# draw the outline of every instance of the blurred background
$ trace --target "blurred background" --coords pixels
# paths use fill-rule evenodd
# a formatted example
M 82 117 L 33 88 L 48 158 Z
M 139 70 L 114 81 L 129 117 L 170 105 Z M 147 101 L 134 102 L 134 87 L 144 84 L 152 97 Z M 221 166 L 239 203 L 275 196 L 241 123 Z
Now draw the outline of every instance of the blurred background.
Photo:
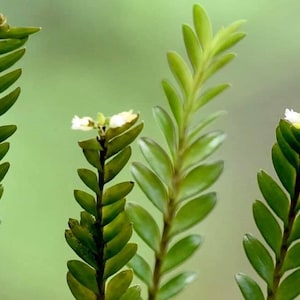
M 78 218 L 80 210 L 73 197 L 73 188 L 84 188 L 77 175 L 76 169 L 87 165 L 77 144 L 78 140 L 87 138 L 93 134 L 69 130 L 73 114 L 93 116 L 100 111 L 107 115 L 131 109 L 139 112 L 146 125 L 143 134 L 162 141 L 158 128 L 153 123 L 151 108 L 155 105 L 167 106 L 160 84 L 161 78 L 171 78 L 165 55 L 167 50 L 175 50 L 185 56 L 181 33 L 181 23 L 192 24 L 192 6 L 195 1 L 173 1 L 109 0 L 63 1 L 15 0 L 1 2 L 1 10 L 8 18 L 9 24 L 17 26 L 41 26 L 43 31 L 31 37 L 27 45 L 27 53 L 18 66 L 23 68 L 23 77 L 17 82 L 22 88 L 22 94 L 14 107 L 0 120 L 2 124 L 18 124 L 18 132 L 10 139 L 11 147 L 7 158 L 11 163 L 11 168 L 4 181 L 5 192 L 0 202 L 0 300 L 73 299 L 65 281 L 66 261 L 76 257 L 64 240 L 64 232 L 69 217 Z M 270 150 L 275 138 L 275 128 L 285 109 L 290 107 L 300 112 L 300 66 L 299 55 L 300 51 L 299 0 L 253 0 L 249 1 L 227 0 L 203 0 L 199 3 L 204 6 L 212 20 L 214 31 L 239 19 L 247 19 L 243 29 L 248 35 L 234 50 L 238 53 L 237 59 L 217 75 L 213 81 L 232 83 L 232 87 L 203 110 L 203 114 L 217 110 L 225 110 L 229 112 L 212 127 L 224 129 L 228 136 L 225 144 L 213 158 L 225 160 L 225 172 L 213 189 L 218 191 L 219 202 L 212 214 L 194 230 L 206 238 L 201 250 L 183 266 L 185 270 L 198 270 L 198 279 L 175 299 L 192 299 L 243 299 L 233 278 L 235 273 L 242 271 L 256 278 L 244 254 L 242 247 L 242 238 L 245 232 L 257 234 L 252 217 L 251 207 L 254 200 L 261 197 L 256 182 L 256 174 L 260 167 L 274 175 L 271 163 Z M 148 204 L 137 187 L 127 200 Z M 135 145 L 132 160 L 142 159 Z M 123 179 L 131 179 L 128 169 L 122 173 Z

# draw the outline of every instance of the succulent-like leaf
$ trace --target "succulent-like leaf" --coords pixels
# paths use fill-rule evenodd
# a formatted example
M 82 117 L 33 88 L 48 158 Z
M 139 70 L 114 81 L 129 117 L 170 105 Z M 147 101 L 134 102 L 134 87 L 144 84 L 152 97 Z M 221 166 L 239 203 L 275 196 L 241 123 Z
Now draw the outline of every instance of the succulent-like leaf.
M 5 96 L 0 99 L 0 115 L 2 115 L 8 111 L 16 101 L 19 96 L 21 91 L 20 88 L 17 88 Z
M 292 300 L 296 299 L 297 296 L 300 295 L 300 285 L 298 284 L 300 280 L 300 269 L 298 269 L 292 273 L 285 278 L 281 283 L 279 286 L 276 296 L 276 300 Z
M 15 125 L 7 125 L 3 126 L 0 126 L 0 142 L 2 142 L 12 135 L 15 132 L 17 128 Z
M 139 285 L 135 285 L 131 287 L 122 295 L 122 297 L 118 300 L 142 300 L 141 295 L 140 297 L 141 291 L 141 289 Z
M 236 280 L 242 293 L 245 300 L 254 300 L 252 299 L 259 300 L 263 300 L 265 299 L 261 290 L 258 284 L 252 279 L 246 275 L 242 273 L 238 273 L 235 277 Z
M 85 184 L 88 187 L 92 190 L 97 194 L 101 193 L 100 192 L 97 176 L 93 171 L 92 171 L 88 169 L 82 168 L 77 170 L 78 174 L 80 178 Z
M 132 189 L 134 185 L 134 183 L 130 181 L 126 182 L 119 183 L 106 189 L 103 195 L 102 204 L 103 205 L 108 205 L 113 203 L 125 197 Z
M 96 202 L 94 196 L 84 191 L 78 190 L 74 190 L 74 196 L 79 205 L 88 212 L 95 216 L 97 215 L 96 206 Z
M 11 165 L 7 162 L 0 164 L 0 181 L 2 181 L 8 171 L 8 170 L 10 166 Z
M 5 143 L 1 143 L 0 146 L 0 160 L 3 159 L 3 158 L 7 153 L 9 149 L 9 143 L 7 142 L 3 142 Z
M 4 56 L 0 57 L 0 72 L 1 72 L 7 69 L 12 66 L 24 55 L 25 51 L 25 49 L 23 48 L 21 49 L 20 49 Z
M 17 79 L 21 76 L 22 71 L 21 69 L 17 69 L 17 70 L 12 71 L 0 77 L 0 93 L 1 93 L 7 89 L 14 83 L 15 83 Z
M 123 198 L 109 205 L 104 206 L 102 210 L 103 210 L 102 215 L 102 224 L 103 226 L 109 223 L 114 219 L 124 210 L 125 204 L 125 199 Z
M 113 239 L 118 233 L 122 231 L 123 228 L 129 224 L 129 222 L 126 214 L 124 213 L 126 212 L 121 212 L 120 214 L 104 227 L 103 234 L 103 238 L 104 242 L 108 242 L 108 241 Z
M 123 296 L 121 295 L 125 294 L 133 278 L 133 274 L 132 270 L 125 270 L 123 271 L 122 271 L 116 275 L 108 282 L 106 290 L 106 295 L 105 299 L 108 300 L 118 300 Z
M 284 262 L 280 271 L 282 274 L 288 270 L 296 268 L 300 266 L 300 242 L 293 244 L 288 250 L 286 256 L 284 260 Z

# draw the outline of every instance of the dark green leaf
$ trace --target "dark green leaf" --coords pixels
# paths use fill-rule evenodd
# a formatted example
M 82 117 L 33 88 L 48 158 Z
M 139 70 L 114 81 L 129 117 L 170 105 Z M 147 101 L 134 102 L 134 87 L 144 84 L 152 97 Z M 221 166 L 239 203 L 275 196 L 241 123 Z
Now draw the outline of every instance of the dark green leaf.
M 149 138 L 141 138 L 138 142 L 141 151 L 144 157 L 153 170 L 156 174 L 165 184 L 169 185 L 170 183 L 173 172 L 173 168 L 172 163 L 168 155 L 161 146 L 151 139 Z
M 104 206 L 102 210 L 102 225 L 104 226 L 109 223 L 115 218 L 122 212 L 124 211 L 125 203 L 125 199 L 123 198 L 109 205 Z
M 85 287 L 76 280 L 70 272 L 68 272 L 67 275 L 67 282 L 70 289 L 72 293 L 76 300 L 95 300 L 97 299 L 95 294 L 90 290 Z
M 40 31 L 41 28 L 35 27 L 10 27 L 8 31 L 1 31 L 0 34 L 0 38 L 8 38 L 19 39 L 27 37 L 27 36 L 37 32 Z
M 27 38 L 19 39 L 9 39 L 1 41 L 0 42 L 0 54 L 2 54 L 10 52 L 19 48 L 24 45 L 28 38 L 26 37 Z
M 85 211 L 82 211 L 80 214 L 80 225 L 87 228 L 92 234 L 94 233 L 95 229 L 94 224 L 95 226 L 95 217 L 91 214 Z
M 280 271 L 281 273 L 282 274 L 288 270 L 299 267 L 300 265 L 300 243 L 295 243 L 297 244 L 294 244 L 288 249 L 284 262 Z
M 11 165 L 7 162 L 6 162 L 0 165 L 0 180 L 1 182 L 7 173 L 10 166 Z
M 137 162 L 134 162 L 131 167 L 131 171 L 132 175 L 142 190 L 148 198 L 161 212 L 165 212 L 166 208 L 166 205 L 168 201 L 168 195 L 165 187 L 158 177 L 149 169 L 141 163 Z
M 135 285 L 135 286 L 130 287 L 120 299 L 121 300 L 142 300 L 141 295 L 140 297 L 141 289 L 139 285 Z
M 297 140 L 292 130 L 292 129 L 294 126 L 289 122 L 285 120 L 280 120 L 279 125 L 280 130 L 282 134 L 282 135 L 289 145 L 298 153 L 300 153 L 300 141 Z
M 0 72 L 1 72 L 7 69 L 13 65 L 24 55 L 25 51 L 25 49 L 23 48 L 19 50 L 6 55 L 1 57 L 0 60 Z
M 167 53 L 167 57 L 169 65 L 169 66 L 175 78 L 182 89 L 183 93 L 187 99 L 192 89 L 193 80 L 192 75 L 189 68 L 183 59 L 179 54 L 174 51 L 170 51 Z
M 74 190 L 74 196 L 79 205 L 88 212 L 95 216 L 97 216 L 96 203 L 94 196 L 90 195 L 90 194 L 80 190 Z
M 123 228 L 129 224 L 129 221 L 127 215 L 124 213 L 126 212 L 121 212 L 113 221 L 109 223 L 104 227 L 103 238 L 104 242 L 107 242 L 115 237 L 122 229 Z
M 290 244 L 294 241 L 298 239 L 300 239 L 300 215 L 297 215 L 297 216 L 293 224 L 293 226 L 291 232 L 291 233 L 288 240 L 288 244 Z
M 153 218 L 150 213 L 140 206 L 132 203 L 128 203 L 126 211 L 128 213 L 129 217 L 133 224 L 135 230 L 140 237 L 145 241 L 147 245 L 157 253 L 159 252 L 160 234 L 159 228 L 158 226 Z
M 104 182 L 106 183 L 113 179 L 117 174 L 121 171 L 128 161 L 131 155 L 131 148 L 128 146 L 125 148 L 116 155 L 105 164 L 104 171 Z
M 166 300 L 171 298 L 178 294 L 180 292 L 190 283 L 196 278 L 196 273 L 192 272 L 184 272 L 174 277 L 161 287 L 158 293 L 158 295 L 157 299 L 160 300 Z
M 181 201 L 188 199 L 195 196 L 204 190 L 208 188 L 218 179 L 221 174 L 223 170 L 224 163 L 221 161 L 216 162 L 208 164 L 203 164 L 192 169 L 182 180 L 178 198 Z
M 21 75 L 22 70 L 21 69 L 17 69 L 17 70 L 12 71 L 0 77 L 0 93 L 4 91 L 12 85 Z
M 175 217 L 174 221 L 172 225 L 170 234 L 173 235 L 177 234 L 186 230 L 197 224 L 205 218 L 211 211 L 214 207 L 217 201 L 216 197 L 216 193 L 208 193 L 190 201 L 180 208 Z
M 289 193 L 292 198 L 294 194 L 294 186 L 295 182 L 296 174 L 295 170 L 286 159 L 284 156 L 277 143 L 272 147 L 272 159 L 274 167 L 279 178 L 281 182 L 285 188 Z
M 81 141 L 78 142 L 79 146 L 84 150 L 85 148 L 85 150 L 89 150 L 100 151 L 101 150 L 101 146 L 98 140 L 96 139 L 98 138 L 92 138 L 92 139 Z
M 93 172 L 91 170 L 82 168 L 77 170 L 78 174 L 81 179 L 86 185 L 87 186 L 97 194 L 99 195 L 100 194 L 100 190 L 98 182 L 97 175 Z
M 104 192 L 102 200 L 102 205 L 108 205 L 114 203 L 114 202 L 123 198 L 131 191 L 134 185 L 134 183 L 130 181 L 126 182 L 123 182 L 115 185 L 106 189 Z
M 80 261 L 76 260 L 72 260 L 67 262 L 67 266 L 69 270 L 69 271 L 77 281 L 85 287 L 97 294 L 99 293 L 96 278 L 96 273 L 95 269 L 92 268 L 86 264 Z
M 300 278 L 300 269 L 299 269 L 294 272 L 285 278 L 281 283 L 277 291 L 276 298 L 276 300 L 294 300 L 300 293 L 300 284 L 299 286 Z
M 9 110 L 16 101 L 19 96 L 20 92 L 21 91 L 19 87 L 18 87 L 8 94 L 0 99 L 0 115 L 2 115 Z
M 124 270 L 119 273 L 112 278 L 108 283 L 106 288 L 106 292 L 105 299 L 108 300 L 119 300 L 122 296 L 127 290 L 133 278 L 133 274 L 132 270 Z
M 100 162 L 100 156 L 98 151 L 93 150 L 83 149 L 83 153 L 88 162 L 94 167 L 98 169 L 100 171 L 102 171 L 102 168 Z
M 0 200 L 2 196 L 4 191 L 3 187 L 0 183 Z
M 147 286 L 149 289 L 152 285 L 152 271 L 148 263 L 144 258 L 137 254 L 134 255 L 132 259 L 128 262 L 128 266 L 134 270 L 135 275 L 141 279 Z
M 123 266 L 127 264 L 130 259 L 135 255 L 137 249 L 137 245 L 132 243 L 128 243 L 117 255 L 114 256 L 106 262 L 105 269 L 103 277 L 103 279 L 106 279 L 120 270 Z
M 273 283 L 272 282 L 274 267 L 272 258 L 269 253 L 260 241 L 259 241 L 251 235 L 247 233 L 244 237 L 243 242 L 244 248 L 247 256 L 251 264 L 256 271 L 261 277 L 268 285 L 271 289 Z
M 12 135 L 16 130 L 18 128 L 14 125 L 8 125 L 4 126 L 0 126 L 0 142 L 2 142 Z
M 163 262 L 162 267 L 162 273 L 168 272 L 169 271 L 175 267 L 181 264 L 186 260 L 198 249 L 202 242 L 202 237 L 199 235 L 190 235 L 180 240 L 175 244 L 174 244 L 168 252 Z
M 271 212 L 269 210 L 263 203 L 257 200 L 253 205 L 253 213 L 255 221 L 256 224 L 260 232 L 267 243 L 275 253 L 277 260 L 280 256 L 280 248 L 281 244 L 282 234 L 280 227 L 278 223 Z
M 258 174 L 257 178 L 260 190 L 264 197 L 267 202 L 277 216 L 284 222 L 285 226 L 287 226 L 288 222 L 289 204 L 289 200 L 284 192 L 280 187 L 272 178 L 272 177 L 262 170 L 258 173 Z
M 9 143 L 7 142 L 3 143 L 1 143 L 0 146 L 0 160 L 4 159 L 3 158 L 7 153 L 9 149 Z
M 246 275 L 241 273 L 240 273 L 235 276 L 235 278 L 236 280 L 242 293 L 245 300 L 263 300 L 265 299 L 261 290 L 257 283 L 252 279 Z

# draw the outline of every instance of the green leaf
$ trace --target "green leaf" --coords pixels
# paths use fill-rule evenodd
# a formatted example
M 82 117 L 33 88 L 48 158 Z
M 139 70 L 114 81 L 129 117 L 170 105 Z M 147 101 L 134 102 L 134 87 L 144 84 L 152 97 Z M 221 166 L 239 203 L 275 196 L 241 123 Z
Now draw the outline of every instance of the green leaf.
M 149 212 L 142 207 L 136 204 L 128 203 L 126 211 L 129 217 L 133 224 L 135 230 L 138 235 L 144 240 L 147 245 L 157 253 L 158 253 L 159 249 L 160 237 L 160 233 L 159 228 L 155 221 Z
M 15 125 L 7 125 L 3 126 L 0 126 L 0 142 L 2 142 L 12 135 L 15 132 L 17 128 Z
M 129 221 L 127 215 L 126 216 L 125 212 L 121 212 L 119 215 L 104 227 L 103 236 L 103 240 L 105 243 L 114 238 L 118 233 L 122 231 L 122 227 L 123 228 L 129 224 Z
M 97 175 L 92 171 L 88 169 L 82 168 L 77 170 L 78 174 L 80 178 L 86 185 L 88 187 L 92 190 L 97 194 L 99 195 L 100 194 L 100 190 L 98 182 Z
M 221 84 L 212 88 L 210 88 L 203 93 L 200 97 L 195 104 L 194 110 L 197 111 L 211 100 L 220 94 L 224 91 L 229 87 L 230 87 L 230 84 L 226 83 L 222 84 Z
M 83 153 L 88 162 L 94 167 L 100 171 L 102 171 L 102 168 L 100 162 L 100 153 L 97 151 L 93 150 L 83 149 Z
M 102 200 L 102 205 L 108 205 L 113 203 L 125 197 L 132 189 L 134 185 L 134 183 L 130 181 L 126 182 L 122 182 L 106 189 L 104 192 Z
M 97 299 L 95 294 L 90 290 L 85 287 L 76 280 L 70 272 L 68 272 L 67 275 L 67 282 L 70 289 L 72 293 L 76 300 L 95 300 Z
M 6 55 L 1 57 L 0 60 L 0 72 L 1 72 L 7 69 L 13 65 L 24 55 L 25 51 L 25 49 L 23 48 L 19 50 Z
M 161 212 L 165 212 L 166 208 L 166 205 L 168 201 L 168 195 L 166 189 L 163 184 L 160 180 L 157 175 L 141 163 L 137 162 L 133 162 L 131 167 L 131 171 L 132 175 L 139 186 L 148 198 Z
M 0 93 L 4 91 L 12 85 L 21 75 L 22 71 L 21 69 L 17 69 L 17 70 L 12 71 L 0 77 Z
M 179 127 L 182 121 L 183 109 L 183 107 L 182 102 L 176 90 L 168 81 L 164 80 L 162 82 L 162 86 L 164 90 L 166 96 L 170 107 L 174 117 L 178 125 Z
M 91 214 L 85 211 L 81 211 L 83 212 L 80 212 L 80 225 L 87 228 L 92 234 L 94 233 L 95 229 L 94 224 L 95 226 L 95 217 Z
M 71 260 L 67 262 L 67 266 L 69 270 L 69 271 L 76 280 L 82 285 L 96 294 L 98 294 L 99 293 L 96 278 L 96 273 L 95 269 L 92 268 L 86 264 L 80 261 L 76 260 Z
M 109 142 L 107 146 L 107 151 L 105 159 L 106 158 L 107 159 L 120 151 L 133 142 L 139 134 L 143 128 L 143 123 L 140 123 L 140 124 L 134 127 L 120 135 L 116 137 L 110 141 Z
M 19 87 L 18 87 L 8 94 L 0 99 L 0 115 L 2 115 L 8 111 L 13 105 L 16 101 L 19 96 L 19 95 L 21 91 Z
M 174 76 L 181 88 L 186 98 L 188 98 L 192 88 L 193 80 L 192 75 L 189 68 L 183 59 L 179 54 L 174 51 L 170 51 L 167 53 L 167 57 L 169 65 L 169 66 Z
M 243 32 L 234 32 L 229 36 L 225 37 L 222 41 L 219 41 L 214 51 L 214 55 L 218 55 L 223 52 L 231 48 L 244 38 L 247 35 Z
M 10 166 L 11 165 L 7 162 L 6 162 L 2 164 L 0 164 L 0 180 L 1 182 L 7 173 Z
M 104 171 L 104 183 L 106 183 L 110 181 L 121 171 L 128 161 L 131 155 L 131 148 L 128 146 L 121 151 L 105 164 Z
M 300 265 L 300 243 L 296 243 L 292 245 L 288 250 L 281 269 L 280 272 L 282 274 L 288 270 L 299 267 Z
M 142 300 L 141 295 L 140 297 L 141 291 L 141 290 L 140 286 L 136 285 L 131 287 L 130 287 L 120 299 L 121 300 Z
M 168 252 L 163 262 L 162 267 L 162 273 L 165 273 L 169 271 L 175 267 L 181 264 L 186 260 L 198 249 L 202 242 L 202 237 L 199 235 L 190 235 L 180 240 L 175 244 L 174 244 Z
M 257 178 L 260 190 L 268 204 L 272 209 L 275 214 L 284 222 L 284 223 L 286 227 L 288 223 L 289 205 L 289 200 L 284 192 L 280 187 L 272 178 L 272 177 L 262 170 L 258 173 Z
M 251 264 L 256 271 L 261 277 L 268 285 L 268 287 L 272 288 L 272 279 L 274 268 L 273 262 L 272 258 L 269 253 L 260 241 L 255 238 L 251 235 L 247 233 L 244 237 L 243 241 L 243 245 L 247 256 Z
M 300 239 L 300 215 L 297 215 L 297 216 L 293 224 L 293 226 L 291 230 L 291 233 L 288 240 L 288 245 L 289 245 L 294 241 L 298 239 Z
M 169 299 L 173 297 L 179 293 L 190 283 L 196 278 L 196 273 L 192 272 L 184 272 L 174 277 L 161 287 L 158 293 L 158 295 L 157 299 L 160 300 L 165 300 Z
M 9 149 L 9 143 L 7 142 L 3 143 L 1 143 L 0 146 L 0 160 L 2 160 L 7 153 Z
M 95 216 L 97 216 L 96 203 L 94 196 L 84 191 L 78 190 L 74 190 L 74 196 L 79 205 L 88 212 Z
M 109 205 L 104 206 L 102 209 L 102 225 L 104 226 L 109 223 L 115 218 L 122 212 L 124 211 L 125 203 L 125 199 L 123 198 Z
M 223 170 L 224 163 L 221 161 L 216 162 L 208 164 L 203 164 L 192 169 L 182 180 L 178 198 L 181 201 L 188 199 L 195 196 L 204 190 L 208 188 L 218 179 L 221 174 Z
M 280 250 L 282 237 L 282 233 L 279 225 L 272 213 L 269 210 L 263 203 L 257 200 L 253 205 L 253 213 L 255 221 L 256 224 L 260 232 L 267 243 L 275 253 L 277 260 L 280 256 Z
M 203 49 L 204 49 L 208 48 L 211 42 L 212 38 L 212 33 L 211 24 L 208 16 L 204 8 L 199 5 L 195 4 L 193 8 L 193 12 L 194 26 L 199 40 Z
M 41 28 L 37 27 L 10 27 L 8 31 L 0 32 L 0 38 L 14 38 L 19 39 L 24 38 L 39 31 L 40 31 Z
M 209 214 L 214 207 L 216 203 L 217 199 L 216 197 L 216 193 L 210 193 L 203 195 L 192 200 L 187 203 L 180 208 L 175 217 L 172 225 L 170 235 L 175 235 L 184 231 L 199 223 L 201 221 Z
M 210 133 L 209 133 L 202 136 L 198 139 L 188 146 L 183 155 L 182 158 L 183 165 L 185 169 L 189 168 L 196 165 L 197 164 L 209 156 L 213 153 L 222 145 L 224 141 L 226 136 L 223 132 L 219 131 L 215 131 Z
M 137 254 L 130 260 L 127 265 L 134 270 L 135 275 L 143 281 L 147 286 L 149 289 L 152 285 L 152 271 L 148 263 L 144 258 Z
M 98 138 L 94 138 L 86 140 L 82 141 L 79 141 L 78 143 L 80 147 L 84 150 L 90 150 L 99 151 L 101 150 L 101 146 L 98 140 L 96 139 Z
M 173 157 L 174 157 L 175 153 L 175 149 L 177 149 L 177 142 L 175 127 L 173 122 L 168 113 L 162 108 L 158 106 L 153 107 L 153 112 L 154 118 L 156 122 L 159 126 L 167 142 L 167 144 Z
M 128 243 L 117 255 L 114 256 L 106 262 L 103 278 L 104 279 L 106 279 L 120 270 L 123 266 L 127 264 L 130 259 L 135 255 L 137 249 L 137 245 L 132 243 Z
M 299 269 L 294 272 L 285 278 L 281 283 L 277 291 L 276 298 L 276 300 L 294 300 L 300 293 L 300 287 L 299 283 L 300 279 L 300 269 Z
M 28 39 L 27 36 L 26 38 L 20 39 L 9 39 L 1 41 L 0 42 L 0 54 L 2 54 L 10 52 L 19 48 L 25 44 Z
M 274 167 L 279 178 L 282 184 L 289 193 L 292 198 L 294 194 L 294 187 L 296 175 L 295 169 L 291 166 L 284 156 L 277 143 L 273 146 L 272 151 L 272 159 Z
M 139 139 L 138 144 L 141 151 L 144 157 L 153 170 L 156 174 L 165 184 L 169 185 L 172 177 L 173 172 L 173 168 L 172 163 L 168 155 L 161 146 L 151 139 L 143 137 Z
M 258 284 L 252 279 L 246 275 L 242 273 L 238 273 L 235 277 L 236 280 L 242 293 L 245 300 L 263 300 L 265 299 L 261 290 Z
M 280 131 L 282 134 L 282 135 L 287 142 L 295 151 L 295 152 L 300 153 L 300 143 L 296 138 L 292 130 L 292 129 L 294 126 L 289 122 L 285 120 L 280 120 L 279 125 Z
M 186 50 L 191 64 L 195 72 L 197 71 L 200 65 L 202 58 L 202 49 L 198 39 L 196 35 L 191 27 L 187 25 L 183 25 L 182 29 L 185 45 Z
M 106 289 L 105 299 L 108 300 L 119 300 L 122 296 L 127 290 L 133 278 L 133 274 L 132 270 L 124 270 L 119 273 L 112 278 L 108 283 Z
M 0 183 L 0 200 L 2 196 L 4 191 L 3 187 Z

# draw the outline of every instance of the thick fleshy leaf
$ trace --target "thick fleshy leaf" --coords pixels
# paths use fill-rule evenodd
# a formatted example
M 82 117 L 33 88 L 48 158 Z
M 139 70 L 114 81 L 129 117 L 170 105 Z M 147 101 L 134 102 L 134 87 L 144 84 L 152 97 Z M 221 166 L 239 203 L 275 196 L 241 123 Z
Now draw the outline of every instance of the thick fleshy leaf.
M 138 142 L 141 151 L 144 157 L 153 170 L 156 174 L 165 184 L 169 185 L 170 183 L 173 172 L 173 168 L 172 163 L 168 155 L 161 146 L 151 139 L 149 138 L 141 138 Z
M 284 192 L 280 187 L 274 180 L 274 179 L 265 172 L 262 170 L 258 173 L 257 178 L 260 190 L 268 204 L 272 209 L 275 214 L 284 222 L 285 226 L 287 226 L 288 222 L 289 204 L 289 200 Z
M 80 225 L 87 228 L 92 234 L 94 233 L 95 229 L 94 224 L 95 226 L 95 217 L 91 214 L 85 211 L 81 211 L 83 212 L 80 212 Z
M 109 205 L 104 206 L 102 210 L 102 225 L 104 226 L 109 223 L 115 218 L 122 212 L 124 211 L 125 203 L 125 199 L 123 198 Z
M 218 55 L 223 52 L 231 48 L 244 38 L 247 35 L 243 32 L 235 32 L 231 34 L 231 35 L 224 38 L 223 39 L 223 40 L 219 42 L 214 51 L 214 55 Z M 245 22 L 243 21 L 242 21 L 243 23 Z
M 148 168 L 141 163 L 137 162 L 134 162 L 131 167 L 131 171 L 132 175 L 139 186 L 148 198 L 161 212 L 165 212 L 166 208 L 166 205 L 168 201 L 168 195 L 165 187 L 156 174 L 154 173 Z
M 4 91 L 12 85 L 21 75 L 22 71 L 21 69 L 17 69 L 17 70 L 12 71 L 0 77 L 0 93 Z
M 102 171 L 102 167 L 100 163 L 100 156 L 98 151 L 86 149 L 83 149 L 83 153 L 88 162 L 94 167 L 100 171 Z
M 107 159 L 120 151 L 133 142 L 139 134 L 143 128 L 143 123 L 141 123 L 136 126 L 119 135 L 113 139 L 108 143 L 107 148 L 106 159 Z
M 10 166 L 11 165 L 7 162 L 6 162 L 2 164 L 0 164 L 0 180 L 1 182 L 7 173 Z
M 23 49 L 18 50 L 4 56 L 0 57 L 0 72 L 1 72 L 7 69 L 13 65 L 23 56 L 25 52 L 25 48 L 21 48 Z
M 182 180 L 178 198 L 181 201 L 188 199 L 195 196 L 204 190 L 208 188 L 218 179 L 221 174 L 223 170 L 224 164 L 221 160 L 217 162 L 208 164 L 203 164 L 192 169 Z
M 169 66 L 174 76 L 181 88 L 186 98 L 188 98 L 190 93 L 192 89 L 193 80 L 191 72 L 189 68 L 183 59 L 179 54 L 174 51 L 170 51 L 167 53 L 167 57 L 169 65 Z
M 276 143 L 272 148 L 272 159 L 274 167 L 279 178 L 282 184 L 289 193 L 292 198 L 294 194 L 294 188 L 296 175 L 296 171 L 295 170 L 286 159 L 283 154 L 278 144 Z
M 265 299 L 263 294 L 258 284 L 252 279 L 246 275 L 242 273 L 240 273 L 235 276 L 235 278 L 236 280 L 242 293 L 245 300 L 263 300 Z
M 257 200 L 253 205 L 253 213 L 256 224 L 260 232 L 267 243 L 275 253 L 277 260 L 280 256 L 280 250 L 282 235 L 281 229 L 277 221 L 273 215 L 269 210 L 262 202 Z
M 103 238 L 104 242 L 107 242 L 113 239 L 118 233 L 122 231 L 122 227 L 123 228 L 129 224 L 129 220 L 125 212 L 121 212 L 113 221 L 104 226 L 103 234 Z
M 68 272 L 67 275 L 67 282 L 70 289 L 72 293 L 76 300 L 95 300 L 97 299 L 96 294 L 78 282 L 70 272 Z
M 95 216 L 97 216 L 96 203 L 94 196 L 84 191 L 78 190 L 74 190 L 74 196 L 79 205 L 88 212 Z
M 179 127 L 182 121 L 183 108 L 182 101 L 176 90 L 168 81 L 164 80 L 162 82 L 162 86 L 164 90 L 166 96 L 170 107 L 174 117 L 178 125 Z
M 131 155 L 131 148 L 128 146 L 121 151 L 105 164 L 104 171 L 104 183 L 106 183 L 113 179 L 117 174 L 121 171 L 128 161 Z
M 292 129 L 294 126 L 289 122 L 285 120 L 280 120 L 279 125 L 280 131 L 282 134 L 284 138 L 288 143 L 295 151 L 295 152 L 300 153 L 300 140 L 298 141 L 293 132 Z
M 98 182 L 97 175 L 92 171 L 88 169 L 82 168 L 83 169 L 78 169 L 77 171 L 80 178 L 86 185 L 88 187 L 92 190 L 97 194 L 99 195 L 100 194 L 100 190 Z
M 128 182 L 122 182 L 112 186 L 106 189 L 104 192 L 102 200 L 102 205 L 108 205 L 114 203 L 114 202 L 123 198 L 131 191 L 134 185 L 134 183 L 130 181 L 126 181 Z
M 191 27 L 187 25 L 183 25 L 182 29 L 185 45 L 186 50 L 191 64 L 195 73 L 200 65 L 202 57 L 202 49 L 198 39 L 196 35 Z
M 198 249 L 202 242 L 202 237 L 199 235 L 190 235 L 180 240 L 175 244 L 174 244 L 168 252 L 163 262 L 162 267 L 162 272 L 164 273 L 169 271 L 175 267 L 181 264 L 186 260 Z
M 135 230 L 138 235 L 144 240 L 147 245 L 157 253 L 159 252 L 160 234 L 159 227 L 149 212 L 142 207 L 136 204 L 132 203 L 128 203 L 127 206 L 126 211 L 129 217 L 133 224 Z
M 160 300 L 166 300 L 171 298 L 178 294 L 180 292 L 190 283 L 196 278 L 196 273 L 192 272 L 184 272 L 174 277 L 161 287 L 158 293 L 158 295 L 157 299 Z
M 171 118 L 167 112 L 162 108 L 156 105 L 153 109 L 153 113 L 155 120 L 159 126 L 167 142 L 167 144 L 170 150 L 170 154 L 171 153 L 173 157 L 174 155 L 177 143 L 176 140 L 176 133 L 174 124 Z
M 208 48 L 211 42 L 212 38 L 212 33 L 211 24 L 208 16 L 206 12 L 202 6 L 196 4 L 193 8 L 193 15 L 194 25 L 197 35 L 202 47 L 204 49 Z
M 141 291 L 141 289 L 139 285 L 133 285 L 135 286 L 131 286 L 119 300 L 142 300 L 141 295 L 140 297 Z
M 297 215 L 297 216 L 293 224 L 293 226 L 291 230 L 291 233 L 288 240 L 288 245 L 289 245 L 294 241 L 298 239 L 300 239 L 300 215 Z
M 90 150 L 99 151 L 101 150 L 101 146 L 98 140 L 96 139 L 98 138 L 94 138 L 86 140 L 83 141 L 79 141 L 78 143 L 81 148 L 86 150 Z
M 244 237 L 243 242 L 244 248 L 247 256 L 251 264 L 256 271 L 261 277 L 267 283 L 269 287 L 272 287 L 272 279 L 274 268 L 273 262 L 272 258 L 269 253 L 260 241 L 255 238 L 251 235 L 247 233 Z
M 0 99 L 0 116 L 7 112 L 16 101 L 20 94 L 20 88 L 18 87 L 8 94 Z
M 294 272 L 285 278 L 281 283 L 277 291 L 276 298 L 276 300 L 292 300 L 296 299 L 297 296 L 300 295 L 300 284 L 299 286 L 300 278 L 300 269 L 299 269 Z
M 129 261 L 127 265 L 134 270 L 135 275 L 141 279 L 147 286 L 149 289 L 152 285 L 152 271 L 148 263 L 144 258 L 137 254 L 135 254 L 135 256 Z
M 8 38 L 19 39 L 24 38 L 41 30 L 41 28 L 37 27 L 10 27 L 9 30 L 0 32 L 0 38 Z
M 2 142 L 12 135 L 15 132 L 17 128 L 15 125 L 7 125 L 3 126 L 0 126 L 0 142 Z
M 25 38 L 19 39 L 9 39 L 0 41 L 0 54 L 2 54 L 10 52 L 19 48 L 25 44 L 28 39 L 26 36 Z
M 3 143 L 1 143 L 0 146 L 0 160 L 4 159 L 3 158 L 7 153 L 9 149 L 9 143 L 7 142 Z
M 119 300 L 122 296 L 127 290 L 133 278 L 133 274 L 132 270 L 124 270 L 119 273 L 112 278 L 108 283 L 106 289 L 105 299 L 108 300 Z
M 214 131 L 212 132 L 204 135 L 195 141 L 195 142 L 188 146 L 183 155 L 183 167 L 188 168 L 197 164 L 209 156 L 213 153 L 221 146 L 224 141 L 226 136 L 223 132 L 219 131 Z
M 286 256 L 284 260 L 284 262 L 280 271 L 282 274 L 288 270 L 292 269 L 297 268 L 300 266 L 300 244 L 299 242 L 294 244 L 288 249 Z
M 0 200 L 2 196 L 4 191 L 2 184 L 0 184 Z
M 106 279 L 117 272 L 124 266 L 128 263 L 128 262 L 135 254 L 137 249 L 137 245 L 132 243 L 128 243 L 117 255 L 114 256 L 106 262 L 105 269 L 103 277 L 103 279 Z
M 216 193 L 210 193 L 203 195 L 192 200 L 191 200 L 180 208 L 175 217 L 172 225 L 170 235 L 174 235 L 184 231 L 199 223 L 201 221 L 209 214 L 214 207 L 216 203 L 217 199 L 216 197 Z
M 69 270 L 69 271 L 77 281 L 85 287 L 97 294 L 99 293 L 96 278 L 96 273 L 95 269 L 92 268 L 86 264 L 80 261 L 76 260 L 71 260 L 67 262 L 67 266 Z

